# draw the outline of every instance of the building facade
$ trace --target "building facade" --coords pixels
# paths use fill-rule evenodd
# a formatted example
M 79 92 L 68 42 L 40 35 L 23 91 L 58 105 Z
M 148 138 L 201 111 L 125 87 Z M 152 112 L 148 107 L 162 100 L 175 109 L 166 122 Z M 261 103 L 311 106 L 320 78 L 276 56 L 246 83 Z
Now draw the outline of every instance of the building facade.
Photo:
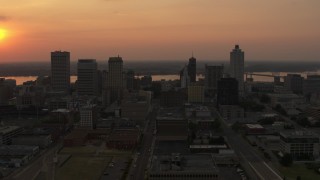
M 98 73 L 97 64 L 96 60 L 92 59 L 80 59 L 79 61 L 78 59 L 77 69 L 78 73 L 77 88 L 78 95 L 82 96 L 85 95 L 94 96 L 98 95 Z
M 210 96 L 215 96 L 217 92 L 218 88 L 218 82 L 222 77 L 223 79 L 224 67 L 225 66 L 213 66 L 205 65 L 205 85 L 206 91 L 209 95 Z
M 80 127 L 94 129 L 96 128 L 96 124 L 98 119 L 98 110 L 96 105 L 87 105 L 89 106 L 85 106 L 81 108 L 80 109 Z
M 53 91 L 55 91 L 68 92 L 70 87 L 70 52 L 62 51 L 54 51 L 56 52 L 51 52 L 51 86 Z
M 196 58 L 195 58 L 192 56 L 189 60 L 188 66 L 187 67 L 188 73 L 190 80 L 190 82 L 196 82 L 196 74 L 197 76 L 196 71 Z
M 108 63 L 108 70 L 106 87 L 108 87 L 106 89 L 110 91 L 110 101 L 111 103 L 117 100 L 121 100 L 124 86 L 124 79 L 123 66 L 123 62 L 122 57 L 118 57 L 110 57 Z
M 281 132 L 280 135 L 280 149 L 282 153 L 290 153 L 294 160 L 313 160 L 318 157 L 319 157 L 319 137 L 309 132 L 305 131 L 294 131 L 296 132 L 287 133 Z
M 234 78 L 223 78 L 218 81 L 218 88 L 217 101 L 217 105 L 237 105 L 239 101 L 238 86 L 238 81 Z

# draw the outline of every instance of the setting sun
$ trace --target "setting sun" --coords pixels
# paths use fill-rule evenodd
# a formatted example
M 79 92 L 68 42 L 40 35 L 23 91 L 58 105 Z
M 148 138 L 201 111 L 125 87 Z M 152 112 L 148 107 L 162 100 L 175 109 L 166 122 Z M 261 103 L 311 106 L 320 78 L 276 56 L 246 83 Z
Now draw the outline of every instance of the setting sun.
M 0 29 L 0 40 L 3 40 L 7 35 L 7 31 L 4 29 Z

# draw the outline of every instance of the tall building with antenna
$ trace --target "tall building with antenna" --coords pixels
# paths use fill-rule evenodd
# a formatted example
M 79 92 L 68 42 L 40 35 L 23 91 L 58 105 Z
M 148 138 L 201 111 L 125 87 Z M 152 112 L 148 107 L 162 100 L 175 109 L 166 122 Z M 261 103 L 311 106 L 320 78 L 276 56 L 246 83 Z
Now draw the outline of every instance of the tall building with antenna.
M 188 73 L 191 84 L 193 82 L 196 82 L 196 74 L 197 76 L 196 71 L 196 57 L 195 59 L 192 52 L 192 56 L 189 60 L 188 67 Z
M 244 92 L 244 51 L 241 50 L 239 46 L 240 45 L 235 45 L 235 47 L 230 53 L 230 76 L 238 81 L 238 87 L 239 93 L 241 96 Z

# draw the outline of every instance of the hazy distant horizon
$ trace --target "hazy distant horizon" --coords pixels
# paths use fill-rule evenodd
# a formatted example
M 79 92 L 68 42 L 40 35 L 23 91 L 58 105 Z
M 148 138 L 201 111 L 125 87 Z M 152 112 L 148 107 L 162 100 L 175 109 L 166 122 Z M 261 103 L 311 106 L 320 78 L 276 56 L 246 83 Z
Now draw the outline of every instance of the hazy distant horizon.
M 285 61 L 245 61 L 245 70 L 248 72 L 297 72 L 316 71 L 320 70 L 320 62 L 293 61 L 289 63 Z M 124 68 L 134 70 L 138 74 L 151 74 L 155 75 L 157 74 L 161 75 L 170 74 L 178 74 L 181 69 L 188 63 L 188 60 L 174 60 L 148 61 L 126 61 L 124 58 Z M 50 61 L 43 62 L 25 62 L 15 63 L 17 62 L 9 63 L 0 63 L 0 76 L 45 76 L 50 74 Z M 197 73 L 203 73 L 205 64 L 212 65 L 224 65 L 227 70 L 229 65 L 229 60 L 215 60 L 217 61 L 210 60 L 197 60 Z M 107 70 L 107 60 L 99 60 L 98 63 L 98 70 Z M 77 61 L 71 61 L 71 74 L 76 75 L 76 67 Z

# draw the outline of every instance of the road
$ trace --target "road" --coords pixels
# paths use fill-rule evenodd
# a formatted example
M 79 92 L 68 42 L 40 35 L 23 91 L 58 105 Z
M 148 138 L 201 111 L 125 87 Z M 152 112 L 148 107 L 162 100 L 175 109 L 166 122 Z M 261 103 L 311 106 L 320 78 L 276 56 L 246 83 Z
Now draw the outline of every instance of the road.
M 241 163 L 250 178 L 251 179 L 272 180 L 282 180 L 282 178 L 280 174 L 276 169 L 272 167 L 272 165 L 266 163 L 254 150 L 251 145 L 238 134 L 233 131 L 230 127 L 223 119 L 217 111 L 213 109 L 214 113 L 221 117 L 220 118 L 222 122 L 222 127 L 224 131 L 224 133 L 227 138 L 228 142 L 230 145 L 240 157 Z
M 154 107 L 152 111 L 148 117 L 144 131 L 144 133 L 141 144 L 140 148 L 137 152 L 137 158 L 136 162 L 133 162 L 129 172 L 128 178 L 126 179 L 131 180 L 143 180 L 145 177 L 145 175 L 151 154 L 152 145 L 154 138 L 153 131 L 154 133 L 155 125 L 155 121 L 157 113 L 157 107 Z

